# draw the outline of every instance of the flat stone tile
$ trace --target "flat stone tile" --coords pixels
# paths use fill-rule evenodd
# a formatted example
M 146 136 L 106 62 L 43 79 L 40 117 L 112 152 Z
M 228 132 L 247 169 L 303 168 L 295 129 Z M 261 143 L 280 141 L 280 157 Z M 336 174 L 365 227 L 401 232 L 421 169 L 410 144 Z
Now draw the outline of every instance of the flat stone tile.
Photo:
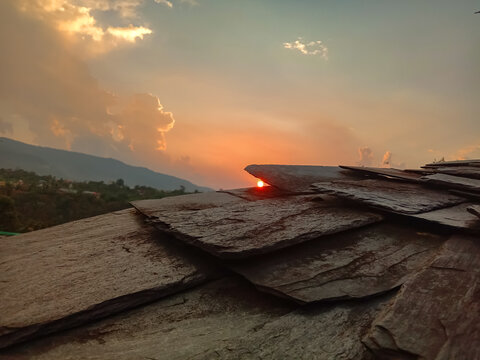
M 231 268 L 246 278 L 262 290 L 290 298 L 300 302 L 309 302 L 338 299 L 361 298 L 385 292 L 402 284 L 413 274 L 419 271 L 446 239 L 442 236 L 426 233 L 396 225 L 378 224 L 321 238 L 270 254 L 233 264 Z
M 464 203 L 459 205 L 445 208 L 419 214 L 411 215 L 414 218 L 428 221 L 434 223 L 476 233 L 480 233 L 480 219 L 475 215 L 468 211 L 468 208 L 476 204 L 470 203 Z
M 196 257 L 188 255 L 177 246 L 167 244 L 154 228 L 145 224 L 134 209 L 127 209 L 13 237 L 0 243 L 0 347 L 4 347 L 33 337 L 77 325 L 93 319 L 116 313 L 203 282 L 211 271 L 211 267 Z
M 297 165 L 248 165 L 245 169 L 248 173 L 270 185 L 274 186 L 280 189 L 296 193 L 311 193 L 310 185 L 317 182 L 337 180 L 340 179 L 349 179 L 348 174 L 352 172 L 343 170 L 339 167 L 335 166 L 319 166 Z
M 455 189 L 463 191 L 471 191 L 475 192 L 480 193 L 480 179 L 475 179 L 457 176 L 437 173 L 437 174 L 426 175 L 421 178 L 422 181 L 430 184 L 439 185 L 448 188 Z
M 403 359 L 405 354 L 410 354 L 412 358 L 443 360 L 456 359 L 480 359 L 480 267 L 480 244 L 478 237 L 454 236 L 446 242 L 432 262 L 423 270 L 403 285 L 400 292 L 377 318 L 365 339 L 366 345 L 381 356 L 387 354 L 392 358 Z
M 385 210 L 408 214 L 415 214 L 455 205 L 466 201 L 462 198 L 448 193 L 448 192 L 431 189 L 417 184 L 394 181 L 367 179 L 369 180 L 347 181 L 338 181 L 327 183 L 317 183 L 312 186 L 316 191 L 364 203 Z
M 344 166 L 340 165 L 341 168 L 354 171 L 368 175 L 374 175 L 389 178 L 401 179 L 402 180 L 414 182 L 418 182 L 421 177 L 421 175 L 413 172 L 409 172 L 397 169 L 391 168 L 381 168 L 350 166 Z
M 227 204 L 223 206 L 182 210 L 174 206 L 171 211 L 156 212 L 156 216 L 149 219 L 160 230 L 171 234 L 180 240 L 202 249 L 216 256 L 223 258 L 242 258 L 269 252 L 296 244 L 325 235 L 339 232 L 376 222 L 383 218 L 379 215 L 363 210 L 345 207 L 337 201 L 329 201 L 313 196 L 293 196 L 285 198 L 276 198 L 257 201 L 242 201 Z

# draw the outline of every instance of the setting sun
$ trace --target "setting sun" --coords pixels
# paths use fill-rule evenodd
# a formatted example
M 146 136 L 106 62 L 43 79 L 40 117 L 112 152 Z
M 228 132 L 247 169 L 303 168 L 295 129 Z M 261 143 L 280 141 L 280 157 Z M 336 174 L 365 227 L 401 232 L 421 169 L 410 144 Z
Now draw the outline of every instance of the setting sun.
M 264 182 L 262 180 L 258 180 L 257 183 L 257 187 L 261 188 L 264 187 Z

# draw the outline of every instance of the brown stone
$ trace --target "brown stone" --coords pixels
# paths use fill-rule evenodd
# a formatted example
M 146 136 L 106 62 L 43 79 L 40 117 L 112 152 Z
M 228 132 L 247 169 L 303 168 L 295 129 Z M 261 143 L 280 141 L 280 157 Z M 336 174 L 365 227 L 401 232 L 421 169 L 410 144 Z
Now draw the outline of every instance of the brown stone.
M 468 208 L 475 204 L 469 203 L 464 203 L 459 205 L 414 215 L 410 215 L 415 218 L 450 227 L 456 228 L 476 233 L 480 233 L 480 219 L 476 216 L 468 211 Z
M 410 359 L 415 358 L 438 360 L 461 359 L 480 359 L 480 267 L 480 243 L 476 237 L 455 236 L 446 242 L 431 264 L 406 283 L 393 301 L 375 321 L 365 340 L 366 345 L 381 356 L 389 355 L 393 359 Z
M 349 171 L 342 170 L 340 167 L 332 166 L 318 166 L 296 165 L 249 165 L 244 169 L 255 177 L 262 180 L 266 183 L 280 189 L 296 193 L 311 193 L 310 185 L 317 182 L 337 180 L 340 179 L 349 179 Z
M 463 191 L 467 191 L 480 192 L 480 180 L 456 176 L 452 175 L 441 174 L 433 174 L 424 176 L 420 179 L 427 183 L 441 186 L 452 189 L 457 189 Z
M 309 302 L 338 299 L 359 298 L 373 295 L 387 291 L 400 285 L 427 262 L 445 239 L 437 235 L 419 232 L 416 230 L 394 225 L 378 224 L 321 238 L 303 244 L 232 265 L 233 270 L 241 274 L 262 290 L 291 298 L 300 302 Z
M 480 217 L 480 205 L 472 205 L 467 207 L 467 211 L 472 214 L 478 217 Z
M 444 167 L 436 168 L 432 171 L 443 174 L 452 175 L 470 178 L 476 179 L 480 179 L 480 167 L 453 166 L 455 167 Z
M 465 201 L 463 198 L 441 191 L 426 188 L 418 184 L 374 179 L 366 179 L 368 180 L 348 181 L 338 181 L 327 183 L 317 183 L 312 186 L 316 191 L 329 194 L 363 203 L 386 210 L 391 211 L 408 214 L 412 214 L 429 211 L 436 209 L 458 204 Z
M 8 241 L 0 241 L 0 292 L 2 299 L 0 306 L 0 348 L 30 338 L 77 325 L 96 318 L 107 316 L 195 285 L 205 280 L 210 270 L 201 260 L 187 254 L 176 246 L 167 244 L 153 228 L 145 225 L 134 209 L 129 209 L 16 236 Z
M 378 168 L 366 167 L 344 166 L 341 165 L 340 167 L 346 169 L 366 174 L 367 175 L 372 175 L 379 176 L 387 178 L 393 178 L 408 181 L 414 182 L 418 182 L 422 175 L 413 172 L 409 172 L 397 169 L 391 168 Z
M 269 252 L 316 238 L 320 236 L 335 233 L 369 224 L 381 220 L 382 216 L 372 213 L 343 206 L 337 201 L 324 200 L 313 195 L 309 196 L 302 195 L 283 198 L 266 199 L 259 201 L 248 201 L 242 200 L 217 207 L 200 207 L 183 210 L 173 206 L 172 210 L 159 211 L 152 209 L 148 212 L 157 216 L 149 218 L 155 226 L 160 230 L 171 234 L 180 240 L 209 252 L 214 255 L 223 258 L 242 258 Z

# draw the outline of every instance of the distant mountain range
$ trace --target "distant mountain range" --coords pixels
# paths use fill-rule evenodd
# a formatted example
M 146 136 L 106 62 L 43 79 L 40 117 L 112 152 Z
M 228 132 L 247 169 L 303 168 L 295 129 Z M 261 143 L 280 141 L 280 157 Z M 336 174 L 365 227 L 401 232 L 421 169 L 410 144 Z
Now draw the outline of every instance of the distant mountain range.
M 74 152 L 32 145 L 6 138 L 0 136 L 0 168 L 21 169 L 34 172 L 40 175 L 50 175 L 60 178 L 78 181 L 114 181 L 121 178 L 129 186 L 141 185 L 148 186 L 167 191 L 179 189 L 182 185 L 186 191 L 212 191 L 212 189 L 196 185 L 186 180 L 176 177 L 156 172 L 143 167 L 135 167 L 114 159 L 100 157 Z

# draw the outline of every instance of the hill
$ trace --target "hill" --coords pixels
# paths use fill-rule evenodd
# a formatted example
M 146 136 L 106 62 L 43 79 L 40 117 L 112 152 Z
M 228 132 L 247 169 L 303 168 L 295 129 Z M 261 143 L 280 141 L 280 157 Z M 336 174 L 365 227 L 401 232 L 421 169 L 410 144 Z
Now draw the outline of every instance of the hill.
M 122 178 L 127 186 L 147 186 L 166 191 L 173 191 L 183 187 L 185 191 L 190 192 L 196 191 L 205 192 L 213 189 L 196 185 L 184 179 L 156 172 L 143 167 L 132 166 L 111 158 L 104 158 L 81 153 L 31 145 L 0 136 L 0 168 L 21 169 L 34 172 L 40 175 L 50 175 L 60 178 L 78 181 L 98 181 L 111 182 Z

